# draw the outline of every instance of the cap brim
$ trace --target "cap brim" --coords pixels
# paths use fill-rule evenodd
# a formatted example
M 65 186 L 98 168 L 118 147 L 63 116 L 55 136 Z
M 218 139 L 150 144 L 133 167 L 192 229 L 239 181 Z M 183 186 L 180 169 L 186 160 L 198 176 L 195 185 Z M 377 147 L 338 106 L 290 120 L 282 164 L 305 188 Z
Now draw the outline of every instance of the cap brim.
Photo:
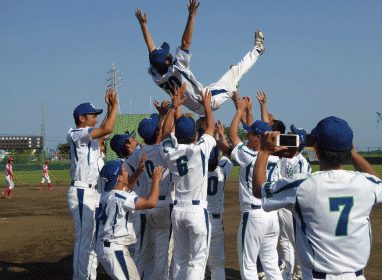
M 103 109 L 96 109 L 94 114 L 97 115 L 102 114 L 103 113 Z

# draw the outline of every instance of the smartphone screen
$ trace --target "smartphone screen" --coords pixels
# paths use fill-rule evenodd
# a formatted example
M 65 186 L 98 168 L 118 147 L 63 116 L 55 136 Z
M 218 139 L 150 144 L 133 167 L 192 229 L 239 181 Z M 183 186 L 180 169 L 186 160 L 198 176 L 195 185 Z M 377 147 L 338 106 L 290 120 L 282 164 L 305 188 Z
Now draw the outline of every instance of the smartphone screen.
M 279 137 L 279 146 L 297 147 L 297 135 L 289 134 L 281 134 Z

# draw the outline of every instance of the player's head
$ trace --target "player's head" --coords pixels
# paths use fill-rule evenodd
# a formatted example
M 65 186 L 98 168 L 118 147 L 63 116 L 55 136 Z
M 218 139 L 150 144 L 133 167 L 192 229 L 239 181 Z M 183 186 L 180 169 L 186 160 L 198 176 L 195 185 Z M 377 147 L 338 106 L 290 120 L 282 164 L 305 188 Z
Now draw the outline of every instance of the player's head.
M 332 116 L 330 116 L 320 121 L 312 131 L 311 134 L 315 142 L 315 147 L 320 164 L 320 168 L 333 169 L 341 168 L 341 165 L 348 163 L 351 157 L 351 151 L 353 144 L 353 131 L 345 120 Z
M 136 137 L 136 133 L 134 130 L 130 132 L 128 131 L 125 132 L 125 133 L 127 136 L 127 138 L 124 143 L 125 149 L 128 156 L 131 155 L 131 154 L 137 146 L 138 144 L 138 142 L 135 137 Z
M 248 142 L 247 146 L 251 149 L 257 151 L 260 149 L 260 141 L 261 135 L 262 135 L 267 131 L 272 131 L 272 129 L 269 125 L 268 123 L 258 120 L 256 120 L 251 126 L 245 125 L 243 125 L 243 128 L 247 131 L 247 135 L 246 136 L 248 140 Z
M 7 162 L 12 164 L 14 160 L 14 158 L 13 157 L 9 157 L 7 161 L 9 161 Z
M 155 70 L 160 74 L 162 75 L 166 73 L 168 68 L 172 63 L 172 56 L 169 51 L 170 51 L 169 43 L 165 42 L 160 46 L 162 47 L 155 49 L 151 52 L 150 51 L 149 57 L 150 63 Z
M 193 118 L 188 116 L 182 116 L 175 121 L 175 136 L 177 139 L 178 143 L 183 144 L 190 144 L 195 142 L 196 134 L 196 126 L 195 122 Z
M 45 160 L 45 164 L 48 164 L 49 162 L 49 160 Z
M 291 133 L 295 134 L 299 136 L 299 152 L 300 152 L 306 147 L 307 141 L 307 134 L 305 130 L 306 129 L 300 128 L 296 128 L 293 123 L 290 127 Z
M 103 167 L 100 172 L 100 177 L 101 177 L 105 184 L 104 191 L 108 192 L 114 189 L 121 189 L 126 186 L 128 185 L 128 173 L 124 165 L 123 165 L 121 160 L 113 160 L 105 163 Z
M 76 107 L 73 113 L 74 120 L 77 127 L 86 126 L 94 127 L 97 123 L 98 121 L 98 117 L 96 117 L 104 111 L 101 109 L 97 109 L 90 103 L 82 103 Z
M 122 158 L 126 156 L 127 154 L 125 147 L 125 141 L 128 139 L 126 134 L 116 134 L 111 138 L 110 142 L 110 146 L 112 150 L 116 153 L 118 157 Z
M 281 134 L 285 134 L 286 128 L 284 123 L 280 120 L 274 120 L 274 121 L 271 127 L 272 129 L 272 131 L 277 131 L 281 133 Z
M 210 155 L 208 163 L 208 169 L 210 172 L 215 170 L 218 164 L 219 155 L 219 151 L 218 151 L 217 147 L 214 147 L 211 152 Z
M 146 144 L 151 145 L 152 145 L 156 143 L 157 129 L 159 121 L 160 118 L 158 114 L 154 113 L 148 118 L 144 118 L 139 124 L 138 129 L 138 133 L 143 139 Z

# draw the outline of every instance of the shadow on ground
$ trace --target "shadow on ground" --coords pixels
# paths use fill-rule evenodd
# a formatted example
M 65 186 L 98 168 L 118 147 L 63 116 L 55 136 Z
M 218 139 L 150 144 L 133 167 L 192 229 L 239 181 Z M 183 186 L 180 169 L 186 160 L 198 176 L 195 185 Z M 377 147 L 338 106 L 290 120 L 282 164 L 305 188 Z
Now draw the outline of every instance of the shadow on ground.
M 72 256 L 67 256 L 59 261 L 58 263 L 41 262 L 35 263 L 13 263 L 0 261 L 0 280 L 21 280 L 23 279 L 34 280 L 53 279 L 68 280 L 72 279 Z M 226 280 L 240 280 L 240 272 L 234 269 L 226 268 Z M 107 280 L 111 279 L 104 271 L 100 266 L 97 272 L 97 280 Z M 210 279 L 210 278 L 207 272 L 206 279 Z

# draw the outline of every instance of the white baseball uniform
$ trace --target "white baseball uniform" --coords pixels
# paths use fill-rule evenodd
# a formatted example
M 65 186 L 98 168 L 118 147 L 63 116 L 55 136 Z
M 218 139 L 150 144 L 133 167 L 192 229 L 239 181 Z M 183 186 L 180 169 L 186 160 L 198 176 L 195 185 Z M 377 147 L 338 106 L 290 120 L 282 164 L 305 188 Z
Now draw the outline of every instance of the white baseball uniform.
M 293 274 L 296 261 L 296 273 L 301 275 L 300 266 L 299 268 L 300 263 L 298 260 L 298 256 L 295 257 L 296 250 L 295 249 L 295 240 L 294 236 L 293 219 L 292 213 L 287 208 L 282 208 L 278 210 L 278 215 L 280 227 L 280 232 L 278 248 L 279 253 L 280 257 L 284 260 L 286 264 L 286 268 L 283 274 L 284 280 L 290 280 Z M 304 156 L 300 152 L 298 155 L 292 158 L 281 158 L 278 164 L 279 166 L 280 178 L 289 178 L 291 179 L 297 174 L 305 173 L 310 174 L 312 170 L 310 165 Z
M 382 202 L 382 183 L 380 179 L 370 174 L 343 170 L 318 171 L 310 175 L 298 175 L 293 179 L 281 179 L 276 182 L 264 184 L 262 188 L 262 204 L 266 212 L 282 208 L 290 209 L 296 222 L 296 240 L 297 248 L 302 265 L 303 279 L 365 279 L 362 274 L 369 257 L 371 245 L 370 212 L 374 204 Z
M 155 83 L 170 95 L 174 85 L 180 87 L 184 81 L 187 86 L 186 98 L 183 104 L 185 106 L 190 110 L 204 116 L 204 106 L 200 103 L 203 90 L 203 85 L 196 79 L 189 66 L 190 66 L 191 55 L 189 50 L 183 50 L 178 46 L 173 63 L 165 74 L 161 75 L 151 66 L 148 71 Z M 217 110 L 226 100 L 230 99 L 237 87 L 237 85 L 243 75 L 249 71 L 257 61 L 259 54 L 257 50 L 254 48 L 245 55 L 239 63 L 231 67 L 217 82 L 206 87 L 211 91 L 212 96 L 211 105 L 213 110 Z
M 141 248 L 138 268 L 141 278 L 150 279 L 156 279 L 161 280 L 168 277 L 168 271 L 169 267 L 168 260 L 169 243 L 172 231 L 171 224 L 171 209 L 173 205 L 173 185 L 171 179 L 172 175 L 170 174 L 168 169 L 165 169 L 161 179 L 159 196 L 157 206 L 151 209 L 147 209 L 141 212 L 144 217 L 145 223 L 141 225 Z M 139 160 L 145 153 L 147 156 L 145 163 L 145 170 L 143 174 L 146 180 L 141 180 L 140 190 L 144 197 L 150 193 L 152 184 L 152 174 L 155 167 L 159 165 L 165 165 L 161 155 L 161 145 L 153 144 L 155 145 L 145 145 L 138 151 L 138 155 L 131 164 L 136 168 L 139 166 Z
M 161 153 L 167 167 L 171 173 L 175 188 L 175 196 L 174 207 L 172 213 L 172 220 L 174 240 L 174 248 L 171 266 L 171 279 L 178 280 L 178 279 L 185 280 L 203 279 L 209 250 L 210 234 L 210 223 L 208 215 L 207 202 L 208 160 L 212 149 L 216 144 L 215 140 L 211 135 L 203 134 L 198 142 L 191 144 L 179 144 L 174 135 L 163 140 Z
M 211 223 L 211 239 L 208 260 L 207 264 L 211 272 L 211 280 L 222 280 L 226 279 L 225 270 L 224 232 L 223 225 L 224 201 L 224 188 L 227 178 L 230 177 L 233 165 L 231 161 L 226 157 L 222 156 L 216 169 L 208 173 L 208 181 L 207 196 L 209 216 Z
M 278 263 L 277 245 L 279 232 L 279 227 L 277 213 L 276 211 L 267 213 L 261 208 L 261 200 L 254 197 L 252 190 L 252 174 L 255 162 L 259 152 L 251 150 L 241 142 L 234 147 L 230 157 L 240 165 L 240 177 L 239 181 L 240 187 L 239 193 L 242 216 L 241 222 L 238 230 L 237 241 L 238 254 L 241 277 L 243 280 L 250 279 L 257 275 L 257 267 L 256 263 L 259 255 L 267 279 L 282 279 Z M 279 158 L 272 156 L 268 159 L 267 172 L 267 181 L 273 181 L 278 179 L 277 164 Z
M 90 132 L 95 128 L 89 127 L 70 129 L 67 135 L 67 141 L 70 148 L 71 170 L 70 168 L 71 180 L 71 185 L 68 192 L 67 199 L 68 206 L 73 218 L 75 235 L 75 244 L 73 256 L 73 279 L 96 279 L 96 271 L 94 268 L 96 263 L 95 242 L 95 231 L 96 229 L 95 216 L 96 209 L 99 204 L 99 198 L 97 192 L 97 180 L 99 176 L 98 165 L 98 161 L 101 156 L 99 148 L 98 139 L 91 139 Z
M 140 279 L 137 269 L 128 251 L 127 246 L 136 242 L 136 238 L 133 229 L 128 227 L 128 217 L 135 209 L 135 204 L 139 197 L 133 192 L 129 192 L 114 190 L 109 191 L 111 192 L 104 192 L 101 197 L 101 208 L 100 215 L 98 216 L 100 223 L 100 229 L 98 237 L 100 241 L 97 246 L 97 252 L 100 262 L 109 276 L 113 279 L 119 280 Z
M 11 191 L 14 187 L 14 183 L 13 178 L 14 177 L 13 172 L 12 164 L 8 163 L 6 165 L 5 177 L 8 183 L 8 187 Z
M 51 182 L 48 171 L 48 166 L 49 165 L 45 164 L 43 166 L 43 173 L 41 181 L 41 184 L 47 183 L 48 184 L 52 183 Z

